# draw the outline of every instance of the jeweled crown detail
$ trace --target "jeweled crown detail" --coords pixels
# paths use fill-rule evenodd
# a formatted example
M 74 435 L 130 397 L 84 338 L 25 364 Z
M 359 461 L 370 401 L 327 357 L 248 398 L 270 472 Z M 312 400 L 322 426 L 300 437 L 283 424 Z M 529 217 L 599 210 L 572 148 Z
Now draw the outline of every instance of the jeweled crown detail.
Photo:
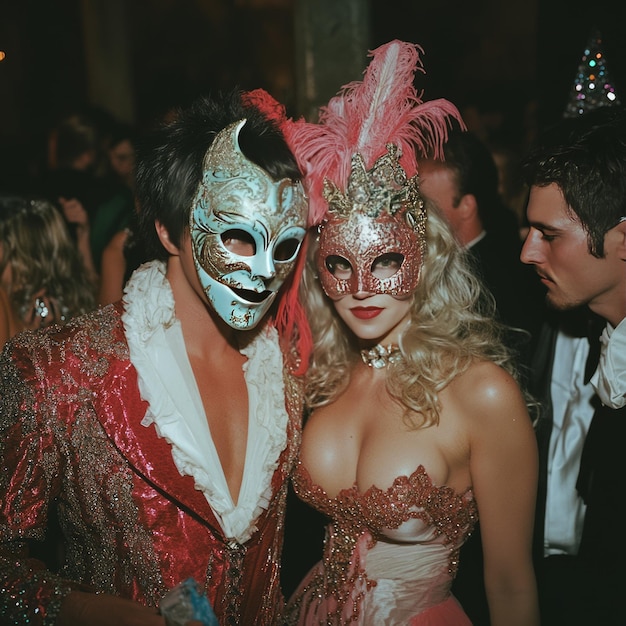
M 330 214 L 340 218 L 347 218 L 355 211 L 375 219 L 386 213 L 392 216 L 404 212 L 406 220 L 423 241 L 425 235 L 426 215 L 423 199 L 419 192 L 417 174 L 409 179 L 399 162 L 400 153 L 397 146 L 389 142 L 386 153 L 377 159 L 371 169 L 367 172 L 361 153 L 355 153 L 351 160 L 351 171 L 345 193 L 340 190 L 335 183 L 327 179 L 324 180 L 324 198 L 328 204 Z

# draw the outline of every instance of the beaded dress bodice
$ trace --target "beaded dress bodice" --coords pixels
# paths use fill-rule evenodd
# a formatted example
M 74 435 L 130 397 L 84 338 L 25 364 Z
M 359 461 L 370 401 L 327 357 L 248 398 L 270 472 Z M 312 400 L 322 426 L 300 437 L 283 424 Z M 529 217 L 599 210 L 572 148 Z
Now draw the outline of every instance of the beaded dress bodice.
M 398 476 L 387 490 L 373 486 L 362 493 L 355 485 L 330 498 L 321 487 L 314 485 L 306 468 L 298 462 L 293 479 L 294 487 L 299 497 L 330 518 L 322 561 L 310 574 L 292 600 L 290 623 L 363 624 L 386 623 L 393 624 L 408 623 L 409 617 L 448 598 L 450 585 L 457 569 L 458 551 L 471 532 L 477 519 L 477 509 L 471 488 L 460 494 L 448 486 L 434 486 L 424 467 L 420 465 L 410 476 Z M 322 612 L 319 598 L 325 598 Z

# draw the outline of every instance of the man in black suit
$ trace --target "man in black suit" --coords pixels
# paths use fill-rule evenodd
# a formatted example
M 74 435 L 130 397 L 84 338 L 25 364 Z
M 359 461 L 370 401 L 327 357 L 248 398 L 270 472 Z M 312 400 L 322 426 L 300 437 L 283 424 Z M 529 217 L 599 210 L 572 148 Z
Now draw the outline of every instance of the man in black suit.
M 536 532 L 537 570 L 543 626 L 600 624 L 610 626 L 626 623 L 621 595 L 626 587 L 623 497 L 626 475 L 623 454 L 626 433 L 626 115 L 623 109 L 606 107 L 563 122 L 544 135 L 540 144 L 527 158 L 524 168 L 530 191 L 527 213 L 530 229 L 521 254 L 522 261 L 533 266 L 547 290 L 546 301 L 556 312 L 543 328 L 533 363 L 531 383 L 543 409 L 536 425 L 540 454 L 540 477 Z
M 624 582 L 623 564 L 618 555 L 623 552 L 615 542 L 624 525 L 619 515 L 624 474 L 621 468 L 626 429 L 626 408 L 614 409 L 602 404 L 590 381 L 597 364 L 603 321 L 584 305 L 571 310 L 550 312 L 541 331 L 531 368 L 530 389 L 542 407 L 536 426 L 539 449 L 540 465 L 534 548 L 543 626 L 566 624 L 624 624 L 622 607 L 612 604 Z

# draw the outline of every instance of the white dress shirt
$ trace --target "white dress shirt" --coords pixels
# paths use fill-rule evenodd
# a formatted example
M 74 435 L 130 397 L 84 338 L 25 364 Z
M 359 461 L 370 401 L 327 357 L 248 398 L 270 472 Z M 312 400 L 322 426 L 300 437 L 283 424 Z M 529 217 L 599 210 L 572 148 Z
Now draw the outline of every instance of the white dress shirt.
M 572 337 L 559 330 L 556 343 L 551 384 L 551 395 L 553 407 L 553 421 L 549 449 L 546 508 L 544 532 L 544 556 L 560 554 L 576 555 L 579 547 L 586 506 L 576 490 L 576 485 L 583 446 L 594 411 L 591 401 L 595 391 L 590 383 L 584 384 L 585 365 L 590 346 L 586 337 Z
M 614 409 L 618 409 L 626 406 L 626 317 L 614 329 L 608 322 L 601 336 L 601 353 L 598 368 L 591 380 L 592 385 L 596 388 L 598 395 L 604 404 Z

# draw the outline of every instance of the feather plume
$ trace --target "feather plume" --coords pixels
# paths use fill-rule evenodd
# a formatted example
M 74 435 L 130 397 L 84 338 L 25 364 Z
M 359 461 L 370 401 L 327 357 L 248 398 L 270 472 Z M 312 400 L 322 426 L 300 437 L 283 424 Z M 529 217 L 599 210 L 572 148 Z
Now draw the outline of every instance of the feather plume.
M 308 238 L 304 239 L 294 270 L 283 289 L 276 314 L 275 324 L 284 347 L 284 352 L 287 363 L 294 375 L 301 376 L 306 373 L 313 346 L 312 334 L 306 313 L 299 296 L 299 287 L 306 262 L 307 254 Z
M 415 72 L 425 73 L 420 58 L 421 48 L 415 44 L 394 40 L 370 52 L 372 59 L 364 74 L 363 80 L 347 84 L 319 112 L 319 124 L 309 123 L 303 120 L 286 120 L 283 130 L 304 174 L 310 200 L 309 224 L 317 224 L 323 220 L 327 208 L 322 196 L 324 179 L 332 180 L 340 189 L 345 190 L 350 172 L 352 154 L 360 153 L 368 170 L 385 151 L 388 143 L 396 143 L 402 154 L 400 162 L 408 177 L 416 175 L 418 157 L 431 152 L 437 158 L 441 158 L 450 122 L 455 119 L 464 127 L 460 114 L 453 104 L 443 99 L 423 102 L 414 85 Z
M 286 112 L 285 107 L 270 95 L 267 91 L 261 88 L 242 93 L 242 101 L 244 105 L 255 107 L 268 119 L 276 124 L 280 129 L 286 118 Z

